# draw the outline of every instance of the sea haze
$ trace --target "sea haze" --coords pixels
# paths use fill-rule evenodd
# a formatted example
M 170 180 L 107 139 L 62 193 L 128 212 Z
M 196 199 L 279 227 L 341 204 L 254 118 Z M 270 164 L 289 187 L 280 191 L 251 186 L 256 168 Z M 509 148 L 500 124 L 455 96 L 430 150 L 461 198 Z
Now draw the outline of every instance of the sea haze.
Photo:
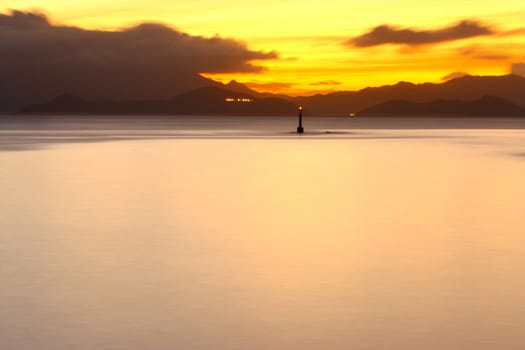
M 525 344 L 523 329 L 525 321 L 525 218 L 521 204 L 525 195 L 525 123 L 521 119 L 304 118 L 305 135 L 294 134 L 296 118 L 251 118 L 9 117 L 0 120 L 0 348 L 12 350 L 166 350 L 265 349 L 286 350 L 356 349 L 413 350 L 472 349 L 480 350 L 519 349 Z

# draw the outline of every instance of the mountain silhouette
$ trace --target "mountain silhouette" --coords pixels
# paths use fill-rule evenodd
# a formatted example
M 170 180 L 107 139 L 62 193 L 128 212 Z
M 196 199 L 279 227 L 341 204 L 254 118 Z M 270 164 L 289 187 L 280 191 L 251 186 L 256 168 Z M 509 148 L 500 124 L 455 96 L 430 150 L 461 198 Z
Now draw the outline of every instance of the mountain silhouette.
M 236 81 L 237 80 L 231 80 L 230 82 L 224 85 L 224 88 L 230 91 L 241 93 L 242 93 L 256 97 L 262 97 L 266 94 L 260 93 L 252 89 L 251 89 L 245 85 Z
M 485 115 L 521 115 L 519 109 L 525 107 L 525 78 L 517 75 L 503 76 L 466 76 L 453 79 L 437 84 L 430 83 L 416 84 L 405 82 L 379 87 L 371 87 L 356 91 L 344 91 L 306 97 L 294 97 L 257 92 L 240 83 L 234 81 L 224 84 L 212 81 L 206 86 L 183 92 L 171 98 L 152 100 L 128 100 L 124 101 L 95 99 L 85 99 L 73 94 L 64 94 L 44 103 L 27 106 L 18 112 L 28 114 L 89 114 L 174 115 L 178 114 L 197 115 L 296 115 L 298 105 L 303 106 L 305 115 L 330 116 L 346 116 L 351 113 L 358 113 L 362 115 L 383 114 L 388 116 L 403 112 L 424 115 L 451 114 L 480 116 Z
M 276 94 L 265 92 L 259 92 L 252 89 L 243 84 L 236 81 L 236 80 L 232 80 L 223 86 L 225 89 L 236 92 L 243 93 L 256 97 L 261 98 L 278 98 L 288 100 L 293 100 L 293 97 L 281 94 Z
M 394 100 L 402 100 L 423 103 L 440 99 L 447 100 L 472 101 L 487 96 L 491 96 L 507 100 L 520 106 L 525 106 L 525 78 L 517 75 L 507 75 L 503 76 L 467 76 L 456 78 L 440 84 L 427 83 L 421 84 L 414 84 L 405 82 L 379 87 L 371 87 L 356 91 L 336 92 L 324 95 L 320 95 L 296 98 L 297 103 L 303 105 L 306 111 L 312 115 L 324 115 L 341 116 L 361 111 L 372 106 Z
M 85 114 L 89 115 L 104 114 L 139 115 L 236 115 L 288 115 L 297 113 L 297 106 L 292 102 L 278 98 L 260 98 L 244 93 L 237 92 L 214 86 L 208 86 L 186 92 L 169 99 L 155 100 L 102 101 L 87 100 L 73 94 L 63 94 L 45 103 L 32 105 L 19 110 L 19 114 Z
M 384 116 L 407 117 L 436 116 L 461 116 L 484 117 L 496 116 L 513 117 L 525 117 L 525 108 L 503 99 L 490 96 L 486 96 L 474 101 L 464 101 L 439 99 L 434 101 L 421 103 L 403 100 L 393 100 L 376 105 L 365 109 L 356 114 L 359 116 Z

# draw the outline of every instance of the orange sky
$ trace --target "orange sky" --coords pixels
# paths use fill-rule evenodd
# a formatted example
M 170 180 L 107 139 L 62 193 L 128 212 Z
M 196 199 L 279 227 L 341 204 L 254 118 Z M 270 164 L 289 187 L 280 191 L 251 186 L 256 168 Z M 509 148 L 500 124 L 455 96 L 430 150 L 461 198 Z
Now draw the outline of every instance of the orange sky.
M 44 12 L 56 23 L 79 26 L 84 28 L 113 30 L 146 21 L 163 22 L 189 34 L 210 37 L 216 35 L 243 41 L 250 49 L 279 52 L 279 59 L 260 62 L 267 69 L 261 73 L 202 74 L 224 82 L 235 79 L 259 90 L 297 94 L 309 94 L 320 91 L 345 90 L 394 83 L 401 80 L 416 82 L 438 82 L 444 76 L 453 72 L 465 72 L 478 75 L 496 75 L 509 73 L 512 63 L 525 61 L 525 27 L 522 23 L 525 16 L 525 6 L 522 0 L 477 1 L 453 0 L 431 0 L 423 2 L 411 0 L 372 0 L 357 3 L 344 0 L 321 1 L 275 0 L 244 2 L 236 0 L 184 0 L 178 1 L 150 0 L 146 9 L 143 1 L 133 0 L 78 0 L 74 2 L 63 0 L 46 0 L 45 5 L 36 0 L 3 0 L 0 11 L 5 13 L 8 9 L 37 10 Z M 489 34 L 458 38 L 454 37 L 416 45 L 408 43 L 389 43 L 363 47 L 345 44 L 348 40 L 362 35 L 381 25 L 389 25 L 394 30 L 410 29 L 422 35 L 450 32 L 452 27 L 463 20 L 475 21 L 479 26 L 490 30 Z

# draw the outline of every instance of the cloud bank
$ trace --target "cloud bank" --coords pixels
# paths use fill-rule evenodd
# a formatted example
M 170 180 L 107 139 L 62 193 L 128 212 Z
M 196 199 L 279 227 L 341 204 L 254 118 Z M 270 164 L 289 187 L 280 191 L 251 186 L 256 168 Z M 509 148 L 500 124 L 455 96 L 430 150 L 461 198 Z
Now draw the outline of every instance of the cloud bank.
M 356 47 L 369 47 L 387 44 L 398 44 L 415 46 L 420 45 L 432 44 L 469 38 L 485 35 L 489 35 L 494 33 L 490 27 L 476 21 L 467 21 L 465 20 L 451 26 L 433 30 L 420 30 L 409 28 L 399 28 L 388 25 L 382 25 L 374 28 L 370 31 L 359 36 L 349 39 L 345 44 Z
M 255 60 L 277 59 L 277 53 L 250 50 L 239 41 L 217 37 L 207 38 L 187 34 L 161 24 L 147 23 L 117 31 L 88 30 L 51 24 L 46 16 L 41 14 L 15 11 L 0 15 L 0 109 L 17 107 L 22 104 L 44 100 L 65 92 L 76 94 L 89 98 L 128 99 L 164 98 L 192 88 L 210 83 L 198 73 L 261 72 L 264 68 L 251 62 Z

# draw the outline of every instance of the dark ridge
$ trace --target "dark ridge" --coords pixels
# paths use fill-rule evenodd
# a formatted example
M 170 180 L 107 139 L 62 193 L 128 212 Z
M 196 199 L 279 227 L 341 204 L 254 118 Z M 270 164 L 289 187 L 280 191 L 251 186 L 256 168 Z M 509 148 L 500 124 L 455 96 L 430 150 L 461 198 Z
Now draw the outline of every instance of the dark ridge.
M 236 92 L 213 86 L 208 86 L 180 94 L 170 99 L 158 100 L 101 101 L 90 101 L 74 95 L 66 94 L 61 95 L 47 102 L 26 107 L 20 110 L 18 114 L 68 114 L 91 115 L 202 115 L 292 115 L 296 113 L 297 107 L 294 103 L 280 98 L 258 98 L 245 93 Z
M 356 115 L 371 117 L 375 116 L 412 117 L 437 116 L 444 116 L 448 117 L 453 116 L 492 117 L 496 116 L 505 117 L 525 117 L 525 108 L 503 99 L 491 96 L 483 96 L 482 98 L 472 101 L 465 101 L 438 99 L 430 102 L 425 102 L 421 103 L 404 100 L 391 100 L 362 110 Z
M 507 75 L 503 76 L 467 76 L 456 78 L 440 84 L 427 83 L 417 84 L 402 82 L 396 84 L 379 87 L 370 87 L 358 91 L 336 92 L 324 95 L 316 95 L 308 97 L 301 97 L 296 99 L 297 103 L 302 105 L 313 115 L 345 116 L 391 100 L 402 100 L 421 103 L 434 101 L 439 99 L 463 101 L 470 101 L 480 99 L 484 96 L 492 96 L 509 101 L 519 106 L 525 107 L 525 78 L 517 75 Z
M 435 112 L 424 112 L 428 114 L 438 113 L 480 115 L 501 115 L 501 110 L 510 116 L 519 114 L 517 108 L 525 108 L 525 78 L 516 75 L 504 76 L 464 76 L 438 84 L 429 83 L 417 84 L 404 82 L 380 87 L 371 87 L 356 91 L 346 91 L 295 98 L 257 92 L 235 81 L 225 85 L 217 83 L 185 92 L 168 99 L 115 101 L 107 100 L 84 100 L 73 95 L 62 95 L 50 101 L 40 104 L 34 104 L 22 109 L 19 113 L 32 114 L 54 113 L 63 114 L 109 114 L 166 115 L 175 114 L 246 115 L 295 115 L 297 106 L 304 106 L 304 115 L 333 116 L 346 116 L 391 101 L 403 101 L 421 104 L 439 101 L 455 101 L 455 107 L 449 107 L 460 112 L 447 112 L 445 106 L 434 106 Z M 224 100 L 229 97 L 251 99 L 250 103 L 228 103 Z M 479 106 L 484 103 L 484 107 L 477 110 L 472 106 L 460 106 L 460 101 L 468 102 L 477 101 Z M 417 110 L 423 106 L 403 107 L 409 112 L 411 108 Z M 515 106 L 502 105 L 501 100 L 505 100 Z M 391 111 L 402 107 L 390 105 Z M 483 100 L 484 95 L 493 97 Z M 425 108 L 433 110 L 430 105 Z

